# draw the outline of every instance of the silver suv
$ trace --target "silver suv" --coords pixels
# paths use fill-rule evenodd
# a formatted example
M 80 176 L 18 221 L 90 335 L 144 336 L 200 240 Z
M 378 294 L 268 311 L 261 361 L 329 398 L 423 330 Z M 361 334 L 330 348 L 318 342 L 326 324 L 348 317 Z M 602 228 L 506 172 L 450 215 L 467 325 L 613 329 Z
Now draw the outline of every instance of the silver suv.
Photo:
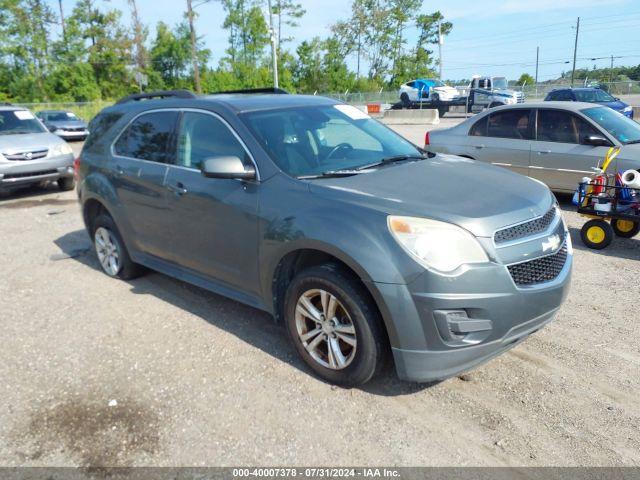
M 56 180 L 61 190 L 72 190 L 75 186 L 72 149 L 66 142 L 48 131 L 45 127 L 29 110 L 7 104 L 0 105 L 0 191 L 5 191 L 31 184 L 42 184 Z

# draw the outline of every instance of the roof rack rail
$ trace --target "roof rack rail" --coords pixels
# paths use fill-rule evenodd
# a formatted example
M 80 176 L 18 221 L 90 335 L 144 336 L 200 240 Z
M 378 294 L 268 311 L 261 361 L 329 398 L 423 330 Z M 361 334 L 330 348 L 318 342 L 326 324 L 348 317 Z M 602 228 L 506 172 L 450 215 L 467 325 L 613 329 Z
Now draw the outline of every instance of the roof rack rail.
M 190 99 L 197 98 L 197 95 L 190 91 L 182 89 L 183 90 L 177 90 L 157 91 L 146 93 L 133 94 L 123 98 L 115 104 L 122 104 L 137 101 L 151 99 L 178 98 L 186 99 Z
M 285 90 L 280 88 L 272 87 L 266 87 L 264 88 L 259 88 L 241 89 L 216 92 L 213 94 L 290 94 Z

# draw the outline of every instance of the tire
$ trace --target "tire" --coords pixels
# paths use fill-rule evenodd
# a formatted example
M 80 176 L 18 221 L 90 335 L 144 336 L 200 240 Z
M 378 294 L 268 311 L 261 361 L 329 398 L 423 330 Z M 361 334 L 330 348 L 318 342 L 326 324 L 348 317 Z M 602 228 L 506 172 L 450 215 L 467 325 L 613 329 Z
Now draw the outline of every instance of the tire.
M 406 108 L 410 108 L 411 104 L 411 102 L 407 93 L 405 92 L 404 92 L 400 95 L 400 99 L 405 109 Z
M 304 361 L 317 375 L 328 382 L 346 387 L 362 385 L 371 379 L 384 365 L 388 350 L 382 322 L 376 306 L 362 285 L 348 273 L 335 264 L 326 264 L 301 271 L 291 282 L 286 293 L 284 305 L 284 319 L 289 338 Z M 333 319 L 326 319 L 322 315 L 331 309 L 330 297 L 334 297 Z M 340 351 L 336 354 L 330 354 L 329 343 L 336 347 Z M 315 332 L 320 332 L 308 337 L 305 343 L 301 335 Z M 324 298 L 328 308 L 322 308 Z M 315 310 L 308 308 L 309 302 Z
M 636 222 L 628 220 L 613 219 L 611 222 L 611 226 L 616 236 L 623 238 L 631 238 L 637 235 L 640 231 L 640 222 Z
M 613 239 L 614 233 L 612 226 L 604 220 L 596 219 L 587 222 L 581 229 L 581 238 L 585 246 L 592 249 L 600 250 L 605 248 L 610 245 Z
M 439 118 L 443 118 L 446 114 L 448 112 L 448 108 L 446 107 L 440 107 L 438 108 Z
M 75 178 L 73 177 L 64 177 L 58 179 L 57 182 L 59 189 L 63 191 L 70 191 L 74 189 L 76 185 Z
M 129 280 L 137 277 L 144 272 L 143 267 L 133 262 L 131 259 L 121 235 L 112 218 L 107 214 L 101 214 L 92 221 L 92 239 L 98 260 L 103 271 L 109 276 L 125 280 Z M 108 261 L 111 249 L 117 253 L 117 260 L 115 265 Z

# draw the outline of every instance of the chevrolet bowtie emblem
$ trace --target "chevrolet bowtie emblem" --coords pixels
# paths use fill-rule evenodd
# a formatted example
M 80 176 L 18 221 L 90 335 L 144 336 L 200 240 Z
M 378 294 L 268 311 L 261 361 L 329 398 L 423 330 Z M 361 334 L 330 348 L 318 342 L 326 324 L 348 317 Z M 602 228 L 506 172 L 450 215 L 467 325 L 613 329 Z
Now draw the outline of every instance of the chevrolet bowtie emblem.
M 553 251 L 557 250 L 560 245 L 561 240 L 559 235 L 555 234 L 547 238 L 547 240 L 542 242 L 542 246 L 543 252 L 552 251 Z

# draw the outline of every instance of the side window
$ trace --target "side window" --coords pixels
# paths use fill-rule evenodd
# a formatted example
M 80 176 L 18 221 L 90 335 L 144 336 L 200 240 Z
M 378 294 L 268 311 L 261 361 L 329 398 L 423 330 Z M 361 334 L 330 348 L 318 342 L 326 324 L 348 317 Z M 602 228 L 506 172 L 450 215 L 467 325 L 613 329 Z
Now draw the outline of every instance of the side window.
M 550 101 L 557 101 L 558 99 L 558 92 L 552 92 L 548 94 L 547 100 Z
M 486 116 L 475 123 L 470 130 L 469 135 L 472 136 L 486 136 L 487 132 L 488 116 Z
M 117 155 L 161 163 L 169 163 L 174 156 L 175 150 L 173 139 L 174 132 L 179 112 L 171 111 L 145 113 L 131 123 L 118 140 L 114 147 Z
M 584 142 L 584 138 L 590 135 L 601 135 L 598 131 L 585 121 L 572 113 L 560 110 L 540 110 L 538 114 L 538 129 L 537 140 L 544 141 L 564 143 L 579 144 Z
M 209 114 L 190 112 L 184 112 L 178 136 L 178 153 L 175 164 L 181 166 L 189 168 L 200 169 L 202 162 L 209 157 L 218 156 L 236 156 L 246 162 L 246 153 L 245 149 L 233 134 L 227 125 L 217 118 Z
M 415 83 L 417 82 L 413 81 L 411 82 L 409 82 L 406 84 L 407 86 L 412 88 L 415 87 Z
M 557 92 L 557 97 L 556 99 L 560 101 L 571 101 L 573 100 L 571 92 L 567 90 Z
M 526 109 L 519 109 L 515 110 L 506 110 L 489 115 L 487 131 L 487 136 L 491 137 L 515 139 L 523 140 L 531 138 L 530 133 L 530 110 Z

